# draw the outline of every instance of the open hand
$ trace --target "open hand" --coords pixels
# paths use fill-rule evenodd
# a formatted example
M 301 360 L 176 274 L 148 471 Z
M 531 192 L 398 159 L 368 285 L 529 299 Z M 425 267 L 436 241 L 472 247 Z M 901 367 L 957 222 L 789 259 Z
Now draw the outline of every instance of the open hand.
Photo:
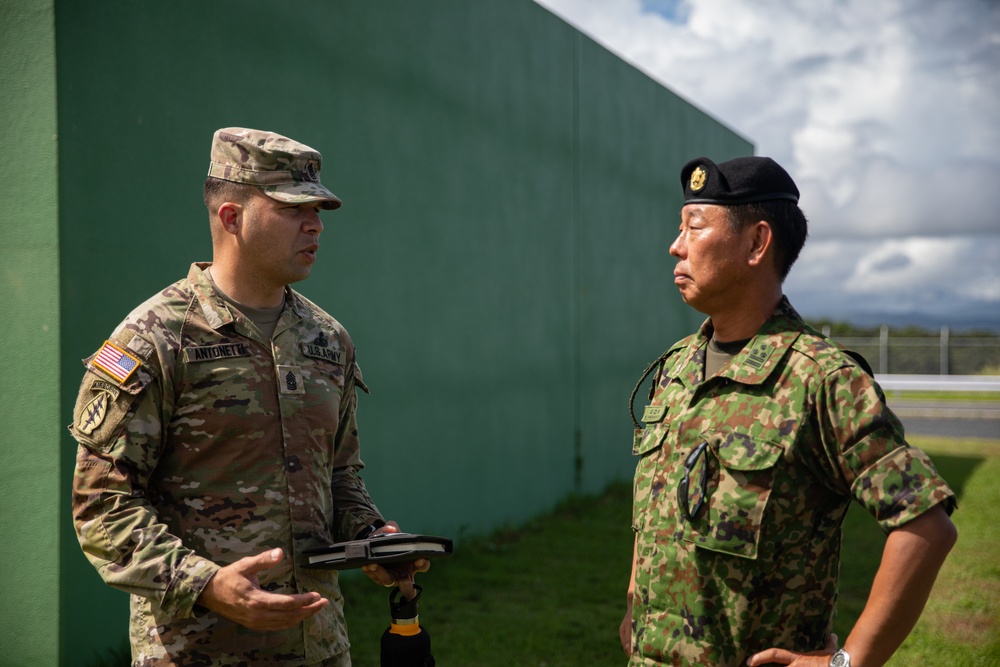
M 328 600 L 315 592 L 300 594 L 276 594 L 265 591 L 260 587 L 257 572 L 276 566 L 283 559 L 283 551 L 279 548 L 254 556 L 244 558 L 220 569 L 207 584 L 198 599 L 198 603 L 226 618 L 254 630 L 279 630 L 288 628 L 319 612 L 329 604 Z

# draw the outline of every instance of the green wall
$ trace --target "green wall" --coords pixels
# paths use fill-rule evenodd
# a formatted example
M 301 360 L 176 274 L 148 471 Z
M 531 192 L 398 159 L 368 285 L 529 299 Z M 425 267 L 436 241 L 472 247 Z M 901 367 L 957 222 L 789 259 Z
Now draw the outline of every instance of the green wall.
M 37 162 L 35 176 L 22 163 L 3 187 L 34 193 L 4 210 L 4 304 L 28 317 L 9 317 L 3 336 L 24 351 L 3 361 L 2 440 L 15 443 L 15 470 L 4 470 L 3 498 L 4 554 L 46 553 L 15 581 L 5 580 L 4 620 L 25 613 L 12 601 L 38 592 L 27 576 L 47 566 L 34 630 L 19 649 L 24 664 L 54 664 L 58 628 L 61 664 L 86 664 L 125 636 L 126 596 L 104 586 L 79 552 L 67 510 L 75 447 L 67 432 L 82 363 L 132 307 L 210 256 L 207 217 L 199 198 L 213 130 L 239 124 L 278 131 L 315 146 L 324 153 L 323 179 L 346 203 L 327 217 L 318 264 L 300 290 L 330 310 L 352 333 L 372 396 L 361 398 L 360 417 L 368 485 L 384 513 L 408 529 L 463 537 L 524 519 L 573 492 L 592 492 L 631 474 L 631 425 L 625 410 L 631 386 L 647 362 L 691 328 L 695 319 L 676 297 L 667 249 L 676 229 L 680 203 L 677 173 L 687 158 L 703 154 L 719 159 L 752 152 L 752 145 L 528 0 L 342 1 L 294 5 L 269 1 L 140 3 L 62 0 L 52 3 L 24 0 L 3 10 L 4 89 L 26 90 L 18 104 L 0 102 L 0 118 L 19 128 L 13 149 Z M 30 498 L 31 512 L 11 512 Z
M 3 146 L 0 150 L 0 180 L 3 184 L 3 204 L 0 208 L 0 310 L 4 315 L 0 323 L 3 352 L 0 356 L 0 441 L 4 457 L 0 472 L 0 556 L 5 571 L 0 580 L 0 664 L 51 665 L 57 661 L 59 561 L 59 516 L 65 508 L 60 496 L 59 453 L 64 431 L 58 396 L 60 377 L 58 277 L 58 223 L 56 164 L 56 70 L 53 7 L 52 1 L 18 2 L 0 0 L 0 119 L 4 129 Z

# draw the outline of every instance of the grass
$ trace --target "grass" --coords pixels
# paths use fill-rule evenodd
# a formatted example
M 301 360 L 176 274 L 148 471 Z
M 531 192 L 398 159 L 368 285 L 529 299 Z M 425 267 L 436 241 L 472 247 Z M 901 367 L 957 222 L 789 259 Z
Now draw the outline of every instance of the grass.
M 438 664 L 464 667 L 621 665 L 625 662 L 616 631 L 622 615 L 631 554 L 630 487 L 625 483 L 612 486 L 601 496 L 571 499 L 552 512 L 522 525 L 457 544 L 454 556 L 434 563 L 430 572 L 417 576 L 425 590 L 420 604 L 421 622 L 429 631 Z M 939 470 L 959 495 L 959 511 L 952 517 L 959 529 L 959 542 L 943 568 L 921 621 L 888 665 L 895 667 L 917 664 L 968 667 L 1000 665 L 1000 539 L 992 514 L 1000 509 L 1000 440 L 915 438 L 911 441 L 931 454 Z M 844 639 L 864 605 L 885 538 L 873 520 L 860 508 L 852 508 L 845 525 L 840 604 L 835 632 Z M 378 666 L 380 636 L 388 624 L 388 591 L 359 576 L 346 576 L 343 582 L 354 664 L 360 667 Z
M 1000 392 L 986 391 L 927 391 L 905 390 L 885 390 L 887 399 L 902 399 L 933 402 L 966 401 L 990 403 L 1000 402 Z

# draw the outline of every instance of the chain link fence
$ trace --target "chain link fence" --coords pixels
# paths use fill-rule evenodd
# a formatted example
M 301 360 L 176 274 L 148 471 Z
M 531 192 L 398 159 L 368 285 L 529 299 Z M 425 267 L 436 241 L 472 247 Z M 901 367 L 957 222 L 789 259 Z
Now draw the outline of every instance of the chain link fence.
M 888 327 L 882 327 L 877 336 L 832 337 L 840 344 L 864 356 L 877 374 L 958 375 L 1000 375 L 1000 337 L 957 335 L 952 335 L 946 326 L 938 336 L 915 336 L 892 334 Z M 829 328 L 824 326 L 824 334 L 829 336 Z

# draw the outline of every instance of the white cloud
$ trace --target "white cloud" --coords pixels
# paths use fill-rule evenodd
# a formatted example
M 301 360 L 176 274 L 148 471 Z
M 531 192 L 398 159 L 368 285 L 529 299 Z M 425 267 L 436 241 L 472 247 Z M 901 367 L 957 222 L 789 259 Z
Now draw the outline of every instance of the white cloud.
M 792 172 L 802 191 L 802 205 L 810 219 L 812 240 L 805 248 L 820 273 L 840 276 L 842 259 L 819 246 L 836 238 L 853 247 L 877 248 L 886 255 L 863 252 L 872 265 L 853 265 L 863 273 L 844 278 L 845 294 L 872 284 L 872 293 L 904 289 L 903 274 L 949 274 L 945 261 L 955 262 L 954 271 L 963 275 L 970 262 L 965 252 L 996 258 L 1000 251 L 1000 91 L 1000 3 L 989 0 L 753 0 L 536 0 L 639 68 L 754 141 L 759 154 L 772 156 Z M 1000 267 L 978 264 L 979 286 L 953 296 L 1000 300 L 996 290 Z M 910 268 L 888 269 L 887 257 L 907 258 Z M 931 263 L 924 247 L 946 253 Z M 916 299 L 909 305 L 928 307 L 927 299 Z M 860 237 L 868 239 L 862 244 L 847 243 Z

